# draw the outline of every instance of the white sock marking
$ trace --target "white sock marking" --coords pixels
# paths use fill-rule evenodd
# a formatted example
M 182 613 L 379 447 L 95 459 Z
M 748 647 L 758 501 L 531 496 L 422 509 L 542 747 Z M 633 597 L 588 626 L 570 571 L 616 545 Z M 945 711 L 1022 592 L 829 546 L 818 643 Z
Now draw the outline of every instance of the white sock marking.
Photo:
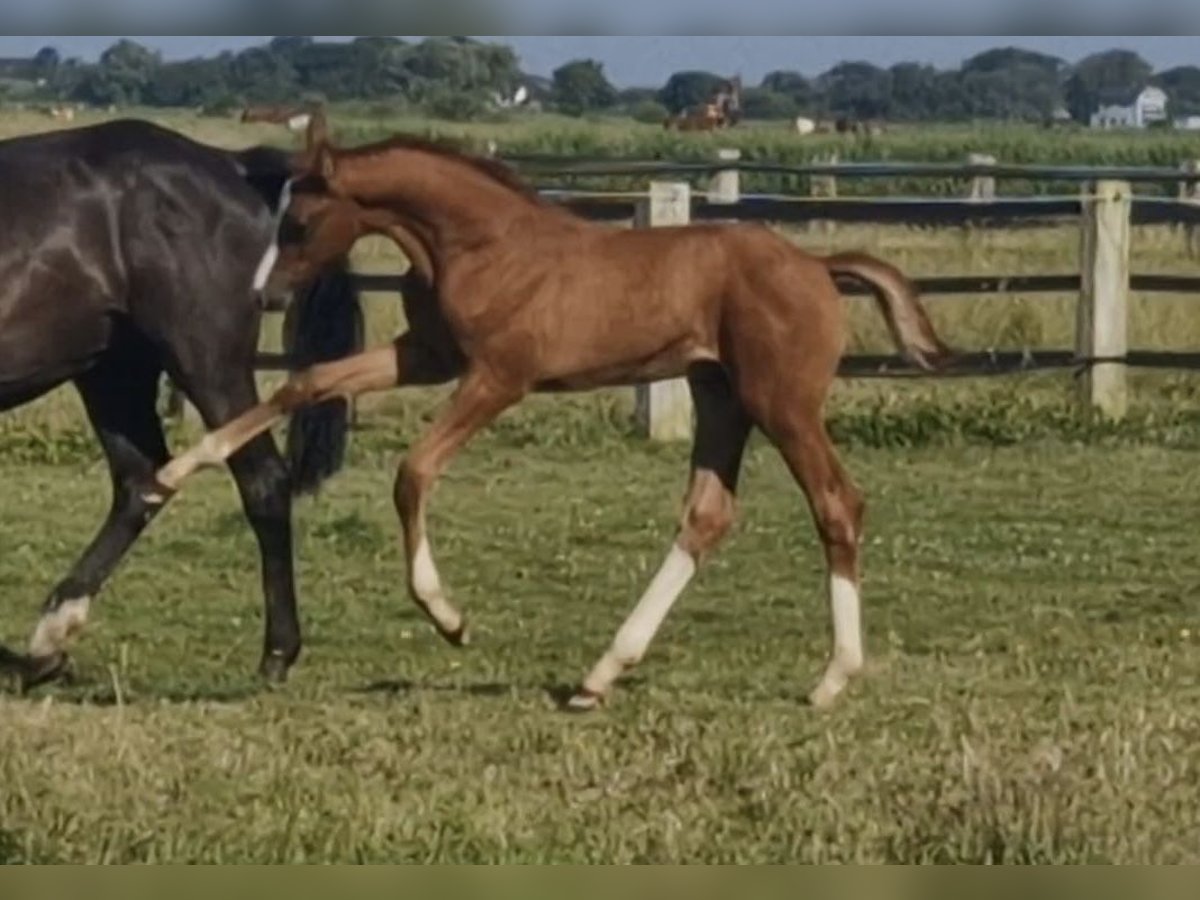
M 446 598 L 428 539 L 422 536 L 411 564 L 411 588 L 419 603 L 423 605 L 444 632 L 453 633 L 462 627 L 462 616 Z
M 610 647 L 584 682 L 585 688 L 593 694 L 603 695 L 625 669 L 640 662 L 671 608 L 696 572 L 697 565 L 693 555 L 674 544 L 657 573 L 633 610 L 619 629 Z
M 260 292 L 265 289 L 279 256 L 278 233 L 283 219 L 290 205 L 292 194 L 292 180 L 288 178 L 281 191 L 277 210 L 273 219 L 272 228 L 271 242 L 260 261 L 254 276 L 253 287 L 256 292 Z
M 30 654 L 36 657 L 44 657 L 53 655 L 64 650 L 72 636 L 84 627 L 87 621 L 91 599 L 88 595 L 62 601 L 57 608 L 44 614 L 38 624 L 29 644 Z
M 862 643 L 860 601 L 858 586 L 852 581 L 835 573 L 830 579 L 830 606 L 834 632 L 832 656 L 823 678 L 811 697 L 813 704 L 821 707 L 828 706 L 846 686 L 850 678 L 862 669 L 864 658 Z

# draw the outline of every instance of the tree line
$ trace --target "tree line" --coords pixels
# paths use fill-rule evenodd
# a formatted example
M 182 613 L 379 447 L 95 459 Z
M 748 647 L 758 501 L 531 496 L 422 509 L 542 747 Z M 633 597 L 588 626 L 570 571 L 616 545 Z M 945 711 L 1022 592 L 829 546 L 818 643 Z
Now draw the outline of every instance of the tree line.
M 650 122 L 704 101 L 729 74 L 697 70 L 674 73 L 662 86 L 619 90 L 611 83 L 601 62 L 591 59 L 572 60 L 557 68 L 549 79 L 523 73 L 516 53 L 505 44 L 460 37 L 434 37 L 412 42 L 379 35 L 344 42 L 323 42 L 307 37 L 279 37 L 249 49 L 182 61 L 165 61 L 160 54 L 130 39 L 116 41 L 94 63 L 62 58 L 53 47 L 45 48 L 14 71 L 11 59 L 3 75 L 35 79 L 43 96 L 95 105 L 189 107 L 221 111 L 241 105 L 356 100 L 396 102 L 444 118 L 466 120 L 506 106 L 521 86 L 538 106 L 572 115 L 619 113 Z M 884 68 L 865 61 L 845 61 L 812 78 L 799 69 L 774 71 L 742 91 L 742 114 L 748 119 L 789 119 L 800 115 L 913 122 L 991 120 L 1045 121 L 1068 116 L 1084 123 L 1101 101 L 1124 101 L 1146 84 L 1160 84 L 1168 93 L 1171 115 L 1200 114 L 1200 66 L 1181 66 L 1158 72 L 1137 53 L 1117 48 L 1072 62 L 1030 50 L 1006 47 L 981 52 L 953 70 L 908 61 Z

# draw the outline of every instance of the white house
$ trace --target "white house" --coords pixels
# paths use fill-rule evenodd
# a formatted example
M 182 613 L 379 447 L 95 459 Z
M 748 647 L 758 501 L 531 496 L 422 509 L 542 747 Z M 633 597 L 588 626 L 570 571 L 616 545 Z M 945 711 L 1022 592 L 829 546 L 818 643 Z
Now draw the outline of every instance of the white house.
M 1161 89 L 1154 86 L 1147 86 L 1139 90 L 1113 94 L 1103 94 L 1098 109 L 1091 115 L 1090 124 L 1092 128 L 1145 128 L 1151 123 L 1167 120 L 1167 94 Z
M 1175 128 L 1181 130 L 1189 130 L 1200 131 L 1200 115 L 1185 115 L 1175 119 L 1174 124 Z

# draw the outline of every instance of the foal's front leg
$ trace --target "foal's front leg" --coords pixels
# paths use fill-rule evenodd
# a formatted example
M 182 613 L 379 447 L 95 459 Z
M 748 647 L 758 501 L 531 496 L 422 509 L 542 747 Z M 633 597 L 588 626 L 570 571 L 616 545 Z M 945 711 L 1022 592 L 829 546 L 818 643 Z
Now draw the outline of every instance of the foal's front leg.
M 474 435 L 524 396 L 525 390 L 507 383 L 482 370 L 473 369 L 465 375 L 446 408 L 423 438 L 414 446 L 399 468 L 394 488 L 394 500 L 403 531 L 410 595 L 446 640 L 457 646 L 469 641 L 464 617 L 448 598 L 434 561 L 426 527 L 426 511 L 429 494 L 450 460 Z

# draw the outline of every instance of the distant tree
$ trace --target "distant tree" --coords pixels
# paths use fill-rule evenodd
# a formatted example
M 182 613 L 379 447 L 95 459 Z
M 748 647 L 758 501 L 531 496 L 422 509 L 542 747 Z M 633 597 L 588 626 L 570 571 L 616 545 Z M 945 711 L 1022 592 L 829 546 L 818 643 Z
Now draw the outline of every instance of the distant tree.
M 294 101 L 302 89 L 298 74 L 288 58 L 265 47 L 254 47 L 241 52 L 226 60 L 230 88 L 248 101 L 256 103 L 284 103 Z
M 562 111 L 575 115 L 612 106 L 616 100 L 618 94 L 605 75 L 602 63 L 592 59 L 582 59 L 569 62 L 559 67 L 552 73 L 553 91 L 552 95 L 555 105 Z
M 40 49 L 34 56 L 32 60 L 32 67 L 35 78 L 51 79 L 61 63 L 61 57 L 59 52 L 55 47 L 47 46 Z
M 671 75 L 664 87 L 660 90 L 658 99 L 670 112 L 677 113 L 689 108 L 706 102 L 726 79 L 710 72 L 692 70 L 679 72 Z
M 1200 114 L 1200 67 L 1189 65 L 1172 68 L 1157 74 L 1153 79 L 1168 95 L 1170 109 L 1173 116 Z
M 838 64 L 817 78 L 817 86 L 823 97 L 824 104 L 831 113 L 863 119 L 888 117 L 891 97 L 891 76 L 889 72 L 868 62 L 853 61 Z
M 1067 106 L 1073 117 L 1080 121 L 1087 121 L 1095 110 L 1102 97 L 1134 92 L 1147 84 L 1151 77 L 1153 69 L 1140 55 L 1130 50 L 1113 49 L 1088 56 L 1072 67 L 1066 85 L 1066 98 Z
M 515 52 L 506 45 L 486 43 L 463 37 L 432 37 L 407 49 L 404 55 L 404 65 L 409 72 L 427 85 L 438 84 L 456 90 L 511 95 L 523 80 Z
M 231 89 L 228 62 L 219 58 L 189 60 L 165 64 L 158 69 L 152 81 L 143 89 L 142 102 L 154 106 L 211 108 L 230 96 Z
M 799 107 L 791 96 L 762 87 L 744 88 L 741 97 L 741 110 L 744 118 L 755 120 L 776 120 L 795 119 L 799 113 Z
M 273 53 L 291 59 L 311 46 L 316 40 L 310 36 L 281 36 L 273 38 L 266 47 Z
M 939 73 L 934 67 L 914 62 L 904 62 L 892 66 L 889 70 L 891 86 L 889 118 L 905 121 L 919 121 L 938 117 L 940 112 L 938 108 L 943 92 L 939 83 Z
M 961 66 L 961 73 L 990 73 L 1022 67 L 1034 67 L 1056 75 L 1065 70 L 1067 64 L 1061 58 L 1026 49 L 1009 46 L 987 50 L 968 59 Z
M 132 40 L 122 39 L 103 52 L 97 66 L 90 67 L 76 87 L 78 98 L 99 105 L 118 104 L 122 105 L 142 103 L 148 86 L 161 66 L 161 55 Z
M 1011 68 L 988 71 L 970 71 L 960 75 L 961 94 L 966 113 L 970 118 L 1003 119 L 1030 121 L 1047 121 L 1061 104 L 1062 94 L 1057 76 L 1042 67 L 1030 65 L 1019 65 Z
M 777 70 L 769 73 L 762 80 L 761 87 L 774 93 L 785 95 L 793 100 L 796 105 L 802 108 L 810 105 L 813 101 L 815 93 L 812 82 L 797 71 Z

